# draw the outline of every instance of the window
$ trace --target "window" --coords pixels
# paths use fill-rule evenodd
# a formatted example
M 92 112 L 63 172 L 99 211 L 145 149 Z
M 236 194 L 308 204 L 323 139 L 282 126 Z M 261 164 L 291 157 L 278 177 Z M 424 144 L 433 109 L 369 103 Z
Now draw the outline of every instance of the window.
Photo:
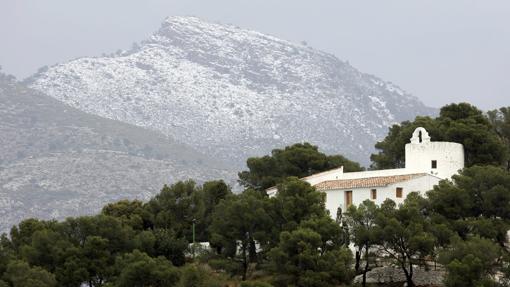
M 346 208 L 348 208 L 351 204 L 352 206 L 352 191 L 345 191 L 345 202 L 344 200 Z
M 375 189 L 371 189 L 371 198 L 372 200 L 376 200 L 377 198 L 377 190 Z
M 433 160 L 432 159 L 431 164 L 432 169 L 437 169 L 437 160 Z
M 402 198 L 403 194 L 403 188 L 399 187 L 397 187 L 396 190 L 396 197 L 398 198 Z

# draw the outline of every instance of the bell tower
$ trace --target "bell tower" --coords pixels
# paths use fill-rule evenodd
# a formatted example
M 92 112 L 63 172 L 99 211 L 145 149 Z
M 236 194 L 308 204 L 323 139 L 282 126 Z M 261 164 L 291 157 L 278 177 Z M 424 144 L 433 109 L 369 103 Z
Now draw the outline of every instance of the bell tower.
M 414 131 L 409 143 L 405 145 L 405 168 L 411 172 L 422 173 L 428 173 L 444 179 L 449 178 L 455 174 L 461 169 L 464 168 L 464 149 L 462 144 L 450 142 L 433 142 L 427 131 L 422 127 L 418 127 Z

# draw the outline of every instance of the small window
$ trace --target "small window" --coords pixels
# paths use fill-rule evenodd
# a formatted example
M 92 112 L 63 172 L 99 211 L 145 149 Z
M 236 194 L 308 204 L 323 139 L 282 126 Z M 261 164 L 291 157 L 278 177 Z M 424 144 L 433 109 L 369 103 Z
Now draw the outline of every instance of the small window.
M 431 164 L 432 169 L 437 169 L 437 160 L 433 160 L 432 159 Z
M 377 190 L 375 189 L 371 189 L 371 198 L 372 200 L 376 200 L 377 198 Z
M 345 202 L 344 200 L 346 208 L 348 208 L 351 204 L 352 206 L 352 191 L 345 191 Z
M 402 198 L 403 194 L 403 188 L 399 187 L 397 187 L 396 190 L 396 197 L 398 198 Z

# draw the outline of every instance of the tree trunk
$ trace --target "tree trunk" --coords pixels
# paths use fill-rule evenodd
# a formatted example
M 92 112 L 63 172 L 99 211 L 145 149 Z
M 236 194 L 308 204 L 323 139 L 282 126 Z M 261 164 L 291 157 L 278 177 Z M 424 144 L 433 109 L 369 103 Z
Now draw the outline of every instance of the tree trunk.
M 404 266 L 404 271 L 406 278 L 407 283 L 407 287 L 414 287 L 415 285 L 412 279 L 413 275 L 413 270 L 412 263 L 411 261 L 409 267 L 409 272 Z
M 412 279 L 413 275 L 413 267 L 411 259 L 409 262 L 410 264 L 410 268 L 409 277 L 407 277 L 408 287 L 414 287 L 414 283 Z
M 368 272 L 369 266 L 369 259 L 368 261 L 369 254 L 369 250 L 368 246 L 366 247 L 365 248 L 365 266 L 363 272 L 362 282 L 362 286 L 365 287 L 366 285 L 366 273 Z
M 242 262 L 243 268 L 242 281 L 245 281 L 247 276 L 248 262 L 247 253 L 246 251 L 247 247 L 245 243 L 244 242 L 242 248 L 243 260 L 243 264 Z
M 407 286 L 408 287 L 413 287 L 415 286 L 413 281 L 412 278 L 412 262 L 410 262 L 410 269 L 408 272 L 406 264 L 407 265 L 405 258 L 404 257 L 402 264 L 401 262 L 401 267 L 403 270 L 406 278 Z
M 355 254 L 355 271 L 357 275 L 359 273 L 360 265 L 361 253 L 358 249 Z
M 257 262 L 257 257 L 256 244 L 254 240 L 250 238 L 249 243 L 249 261 L 253 263 L 253 262 Z

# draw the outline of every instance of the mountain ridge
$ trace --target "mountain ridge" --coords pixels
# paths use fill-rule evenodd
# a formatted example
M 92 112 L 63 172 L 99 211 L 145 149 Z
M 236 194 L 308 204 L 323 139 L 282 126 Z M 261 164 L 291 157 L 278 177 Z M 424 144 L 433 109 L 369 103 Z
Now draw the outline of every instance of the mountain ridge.
M 246 157 L 265 154 L 273 148 L 304 141 L 312 142 L 330 153 L 341 153 L 366 165 L 375 142 L 385 135 L 390 125 L 420 115 L 434 114 L 435 110 L 427 107 L 417 99 L 395 85 L 368 74 L 362 73 L 333 55 L 258 32 L 225 25 L 206 22 L 194 17 L 168 17 L 153 35 L 130 50 L 108 57 L 86 57 L 49 67 L 27 80 L 31 87 L 85 112 L 159 131 L 211 156 L 231 163 L 238 169 L 243 168 Z

